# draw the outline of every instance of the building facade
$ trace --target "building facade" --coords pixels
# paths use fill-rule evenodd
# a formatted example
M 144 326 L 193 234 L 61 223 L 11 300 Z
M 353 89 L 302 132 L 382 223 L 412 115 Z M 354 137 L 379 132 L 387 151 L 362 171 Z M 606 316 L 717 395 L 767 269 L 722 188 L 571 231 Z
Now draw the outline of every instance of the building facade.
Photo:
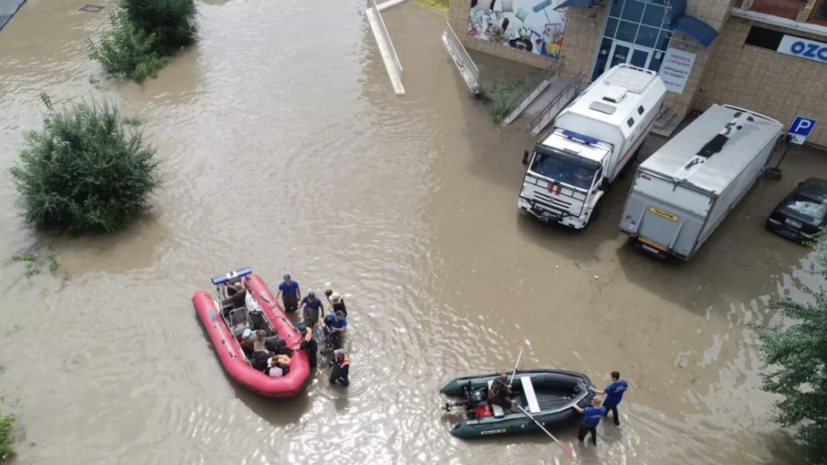
M 591 81 L 615 64 L 625 63 L 657 71 L 668 85 L 667 105 L 681 119 L 691 110 L 704 110 L 714 103 L 735 105 L 775 118 L 788 127 L 798 115 L 819 120 L 807 139 L 808 143 L 827 147 L 827 0 L 662 0 L 451 0 L 449 22 L 465 47 L 545 69 L 557 66 L 561 74 Z

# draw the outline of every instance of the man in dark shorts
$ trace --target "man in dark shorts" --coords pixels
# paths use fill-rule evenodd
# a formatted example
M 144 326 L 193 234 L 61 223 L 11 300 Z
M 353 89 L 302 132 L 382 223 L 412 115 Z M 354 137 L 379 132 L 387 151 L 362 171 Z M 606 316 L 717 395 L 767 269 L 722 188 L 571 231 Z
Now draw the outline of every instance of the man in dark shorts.
M 489 402 L 493 405 L 497 405 L 511 412 L 517 412 L 517 411 L 510 396 L 511 390 L 511 386 L 506 384 L 508 377 L 507 373 L 502 373 L 498 378 L 494 379 L 488 393 Z
M 276 301 L 281 294 L 285 311 L 292 313 L 296 311 L 298 308 L 299 301 L 301 297 L 301 291 L 298 282 L 292 280 L 289 274 L 284 274 L 284 281 L 279 286 L 279 290 L 276 296 Z
M 302 336 L 300 350 L 306 350 L 308 355 L 309 365 L 312 368 L 316 368 L 317 364 L 317 355 L 318 347 L 317 343 L 313 337 L 312 328 L 307 326 L 304 322 L 299 322 L 296 327 Z

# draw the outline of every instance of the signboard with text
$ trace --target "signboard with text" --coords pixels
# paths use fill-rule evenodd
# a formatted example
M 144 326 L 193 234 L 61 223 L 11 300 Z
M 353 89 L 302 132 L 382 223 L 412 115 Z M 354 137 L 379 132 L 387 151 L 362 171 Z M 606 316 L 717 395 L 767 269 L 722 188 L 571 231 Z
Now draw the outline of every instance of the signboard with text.
M 659 74 L 664 83 L 667 90 L 679 94 L 683 92 L 695 61 L 696 54 L 671 48 L 666 51 Z
M 827 63 L 827 44 L 825 43 L 788 35 L 784 35 L 777 49 L 779 53 L 785 54 L 820 62 Z

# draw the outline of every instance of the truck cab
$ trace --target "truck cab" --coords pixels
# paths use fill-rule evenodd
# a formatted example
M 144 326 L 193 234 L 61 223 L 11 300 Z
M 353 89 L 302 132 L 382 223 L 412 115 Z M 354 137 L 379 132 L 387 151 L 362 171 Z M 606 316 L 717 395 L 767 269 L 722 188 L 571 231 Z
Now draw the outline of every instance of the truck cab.
M 532 150 L 524 152 L 523 163 L 526 169 L 518 201 L 518 209 L 545 222 L 554 222 L 576 229 L 583 229 L 596 219 L 601 209 L 601 200 L 610 185 L 636 157 L 638 151 L 652 128 L 657 114 L 661 109 L 665 92 L 663 81 L 653 71 L 625 65 L 618 65 L 605 73 L 557 115 L 550 132 L 540 138 Z
M 583 228 L 599 214 L 593 210 L 600 205 L 599 201 L 605 192 L 602 188 L 604 164 L 612 149 L 609 144 L 568 130 L 557 129 L 545 139 L 536 145 L 533 152 L 526 151 L 524 155 L 524 163 L 527 167 L 518 204 L 520 209 L 531 213 L 542 220 L 556 222 L 577 229 Z

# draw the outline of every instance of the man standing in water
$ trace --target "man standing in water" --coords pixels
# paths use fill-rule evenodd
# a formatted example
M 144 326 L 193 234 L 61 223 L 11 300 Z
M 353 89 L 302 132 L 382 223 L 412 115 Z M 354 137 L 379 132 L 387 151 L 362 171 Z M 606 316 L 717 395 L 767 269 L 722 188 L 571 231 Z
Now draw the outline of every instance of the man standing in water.
M 301 300 L 301 308 L 303 312 L 303 320 L 306 325 L 312 328 L 319 322 L 320 318 L 324 316 L 324 307 L 322 301 L 316 298 L 315 294 L 312 290 L 305 298 Z
M 595 397 L 592 400 L 592 406 L 590 407 L 582 408 L 575 404 L 573 408 L 580 413 L 584 414 L 584 417 L 578 432 L 578 440 L 582 443 L 588 434 L 591 432 L 592 442 L 596 447 L 596 441 L 597 437 L 596 428 L 606 412 L 606 408 L 601 406 L 601 402 L 599 398 Z
M 276 296 L 276 301 L 281 294 L 285 310 L 290 313 L 295 312 L 298 308 L 298 304 L 301 297 L 301 291 L 298 282 L 292 280 L 290 274 L 284 274 L 284 281 L 279 286 L 279 290 Z
M 625 380 L 620 379 L 620 373 L 614 370 L 611 374 L 612 383 L 606 387 L 603 391 L 594 391 L 598 394 L 605 394 L 607 396 L 603 404 L 606 410 L 606 416 L 611 409 L 614 420 L 614 424 L 618 426 L 620 425 L 617 406 L 622 401 L 623 395 L 629 387 Z

